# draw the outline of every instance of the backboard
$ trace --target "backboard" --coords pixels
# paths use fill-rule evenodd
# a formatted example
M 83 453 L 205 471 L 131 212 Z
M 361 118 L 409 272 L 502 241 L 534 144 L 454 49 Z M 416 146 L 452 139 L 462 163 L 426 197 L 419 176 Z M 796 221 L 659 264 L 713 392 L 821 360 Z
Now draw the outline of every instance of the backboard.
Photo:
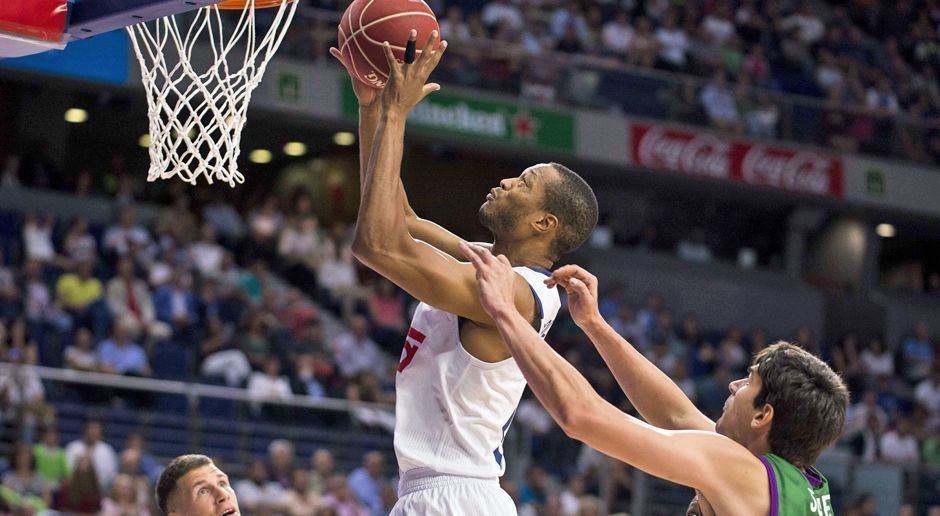
M 63 49 L 69 42 L 87 38 L 110 31 L 219 3 L 220 0 L 10 0 L 0 2 L 0 58 L 17 57 L 41 52 L 52 49 Z

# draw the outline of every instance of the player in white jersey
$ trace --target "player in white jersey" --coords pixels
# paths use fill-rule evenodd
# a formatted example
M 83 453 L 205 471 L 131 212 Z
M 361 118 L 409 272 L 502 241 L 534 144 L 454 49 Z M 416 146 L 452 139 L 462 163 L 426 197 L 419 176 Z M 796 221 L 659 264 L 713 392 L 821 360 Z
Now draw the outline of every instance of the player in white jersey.
M 399 176 L 407 112 L 439 85 L 425 83 L 446 48 L 446 41 L 433 51 L 430 38 L 414 64 L 397 63 L 386 47 L 392 77 L 381 93 L 352 81 L 360 103 L 360 148 L 362 195 L 353 250 L 358 259 L 421 301 L 403 350 L 396 385 L 397 404 L 395 446 L 401 477 L 395 515 L 478 515 L 495 516 L 515 514 L 514 503 L 497 483 L 505 468 L 501 444 L 526 382 L 478 298 L 474 268 L 460 254 L 458 237 L 431 222 L 418 218 L 410 208 Z M 518 177 L 504 180 L 488 194 L 478 213 L 481 223 L 493 232 L 493 250 L 507 256 L 518 272 L 512 293 L 518 310 L 534 329 L 546 334 L 559 307 L 557 294 L 544 286 L 545 274 L 560 255 L 578 247 L 589 235 L 597 220 L 597 202 L 591 189 L 578 175 L 561 165 L 553 163 L 531 166 Z

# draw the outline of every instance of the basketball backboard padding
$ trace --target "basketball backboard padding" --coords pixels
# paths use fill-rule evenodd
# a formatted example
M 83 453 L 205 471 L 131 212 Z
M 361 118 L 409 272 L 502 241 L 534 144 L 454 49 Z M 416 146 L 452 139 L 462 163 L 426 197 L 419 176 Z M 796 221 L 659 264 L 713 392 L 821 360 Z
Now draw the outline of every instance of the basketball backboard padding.
M 172 15 L 194 10 L 219 3 L 220 0 L 75 0 L 71 9 L 69 26 L 66 31 L 71 39 L 83 39 L 114 30 Z

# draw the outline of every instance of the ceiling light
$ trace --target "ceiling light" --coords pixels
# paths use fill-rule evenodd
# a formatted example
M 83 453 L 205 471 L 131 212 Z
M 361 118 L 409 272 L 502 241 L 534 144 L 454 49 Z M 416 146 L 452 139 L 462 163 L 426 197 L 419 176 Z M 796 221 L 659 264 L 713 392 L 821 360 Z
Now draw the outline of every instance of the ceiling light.
M 86 110 L 78 108 L 70 108 L 65 112 L 64 119 L 66 122 L 73 123 L 84 123 L 88 118 L 88 114 Z
M 145 133 L 139 137 L 138 141 L 138 145 L 141 147 L 145 148 L 149 148 L 151 145 L 152 140 L 149 134 L 150 133 Z
M 283 151 L 287 156 L 296 157 L 302 156 L 306 154 L 307 150 L 306 144 L 299 142 L 288 142 L 283 146 Z
M 886 223 L 881 223 L 876 226 L 876 234 L 881 237 L 886 238 L 890 238 L 896 236 L 896 229 L 893 225 Z
M 354 144 L 356 140 L 356 136 L 352 133 L 343 131 L 345 132 L 338 132 L 333 135 L 333 142 L 338 145 L 343 146 L 350 146 Z
M 255 149 L 250 152 L 249 156 L 249 160 L 254 163 L 260 164 L 264 164 L 269 163 L 272 159 L 272 154 L 269 150 L 265 149 Z

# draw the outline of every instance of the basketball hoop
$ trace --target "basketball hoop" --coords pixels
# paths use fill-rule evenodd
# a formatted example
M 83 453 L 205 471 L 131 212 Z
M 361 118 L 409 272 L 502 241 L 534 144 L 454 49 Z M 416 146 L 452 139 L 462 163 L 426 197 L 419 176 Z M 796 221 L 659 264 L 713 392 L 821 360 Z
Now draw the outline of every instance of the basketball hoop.
M 174 15 L 155 20 L 152 27 L 143 22 L 127 27 L 139 63 L 148 102 L 151 165 L 147 181 L 177 177 L 193 185 L 201 175 L 210 185 L 216 180 L 234 186 L 245 181 L 237 166 L 241 134 L 247 120 L 247 108 L 253 91 L 259 84 L 268 63 L 282 42 L 298 5 L 291 0 L 227 0 L 218 4 L 198 9 L 187 29 Z M 256 9 L 277 8 L 270 26 L 262 38 L 256 16 Z M 221 10 L 242 10 L 236 23 L 221 14 Z M 194 67 L 194 57 L 197 62 L 205 61 L 207 66 Z M 208 48 L 212 55 L 203 56 L 199 53 Z

